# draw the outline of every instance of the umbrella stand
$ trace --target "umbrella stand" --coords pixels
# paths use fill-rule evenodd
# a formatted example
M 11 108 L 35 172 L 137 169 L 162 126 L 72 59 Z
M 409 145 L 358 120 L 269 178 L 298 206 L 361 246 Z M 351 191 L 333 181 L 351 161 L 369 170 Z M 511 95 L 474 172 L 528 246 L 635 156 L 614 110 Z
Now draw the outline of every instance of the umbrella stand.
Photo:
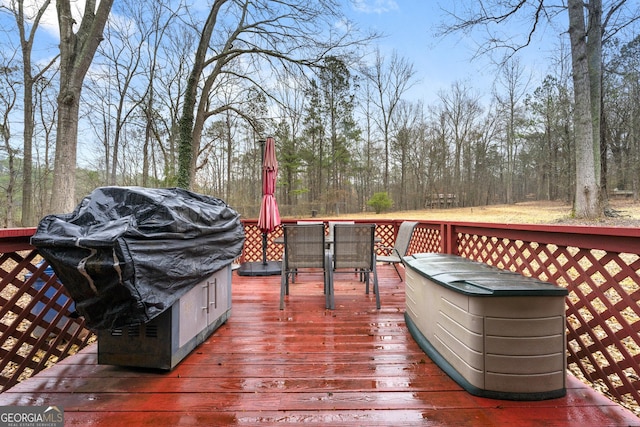
M 250 262 L 242 263 L 237 271 L 238 275 L 243 276 L 260 276 L 281 275 L 281 261 L 266 261 L 267 233 L 262 233 L 262 261 Z
M 243 276 L 258 276 L 281 275 L 281 261 L 267 261 L 267 241 L 268 231 L 262 230 L 262 262 L 248 262 L 241 264 L 238 270 L 238 275 Z M 264 171 L 265 165 L 265 141 L 260 139 L 263 174 L 263 189 L 265 184 L 265 175 Z M 263 198 L 264 196 L 264 190 L 263 192 Z

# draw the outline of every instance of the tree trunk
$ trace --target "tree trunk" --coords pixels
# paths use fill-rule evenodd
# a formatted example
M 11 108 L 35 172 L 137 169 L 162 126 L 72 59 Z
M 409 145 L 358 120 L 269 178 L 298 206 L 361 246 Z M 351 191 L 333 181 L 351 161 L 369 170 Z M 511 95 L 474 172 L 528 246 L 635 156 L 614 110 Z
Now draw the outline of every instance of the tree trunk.
M 592 115 L 594 164 L 596 178 L 599 188 L 599 205 L 604 208 L 607 197 L 605 183 L 606 181 L 606 176 L 602 176 L 603 167 L 607 166 L 602 164 L 604 158 L 602 155 L 603 141 L 601 128 L 602 124 L 602 37 L 603 30 L 602 25 L 602 0 L 590 0 L 588 7 L 589 13 L 587 31 L 587 53 L 589 68 L 591 113 Z
M 24 68 L 23 72 L 24 82 L 24 103 L 23 116 L 24 120 L 23 139 L 23 172 L 22 205 L 22 217 L 21 222 L 23 227 L 35 225 L 35 218 L 33 210 L 33 149 L 32 151 L 34 122 L 33 115 L 33 86 L 34 82 L 31 73 L 30 57 L 29 59 L 23 59 Z
M 594 127 L 592 114 L 589 65 L 589 58 L 587 50 L 587 34 L 585 28 L 584 6 L 582 0 L 569 0 L 569 32 L 570 36 L 575 104 L 574 120 L 576 143 L 576 191 L 574 203 L 574 216 L 581 218 L 595 218 L 600 216 L 602 209 L 600 201 L 600 193 L 596 170 L 596 151 L 594 147 L 598 146 L 597 154 L 599 154 L 599 138 L 593 134 Z
M 75 206 L 75 179 L 77 152 L 78 113 L 82 87 L 84 78 L 91 64 L 93 57 L 102 38 L 102 34 L 114 0 L 101 0 L 96 11 L 96 0 L 87 0 L 81 22 L 75 34 L 72 27 L 77 24 L 71 13 L 71 6 L 69 1 L 56 1 L 60 34 L 60 86 L 58 98 L 58 124 L 57 129 L 52 201 L 50 209 L 55 213 L 62 213 L 71 211 Z
M 75 196 L 75 176 L 77 153 L 77 138 L 79 103 L 79 96 L 80 90 L 79 88 L 74 96 L 72 88 L 62 93 L 58 99 L 58 122 L 57 131 L 54 169 L 53 190 L 51 204 L 51 211 L 54 213 L 64 213 L 72 211 L 76 203 Z
M 18 8 L 13 10 L 20 36 L 23 66 L 24 93 L 23 100 L 23 175 L 22 198 L 22 226 L 31 226 L 36 224 L 33 202 L 33 153 L 34 111 L 33 88 L 34 84 L 53 63 L 55 59 L 45 66 L 43 70 L 35 76 L 32 75 L 32 69 L 31 56 L 35 35 L 42 17 L 49 6 L 51 0 L 46 0 L 39 8 L 35 17 L 31 21 L 29 26 L 25 25 L 26 21 L 24 15 L 24 0 L 20 0 L 14 4 Z
M 198 82 L 205 66 L 206 55 L 214 28 L 217 21 L 217 15 L 220 9 L 227 0 L 216 0 L 213 4 L 204 26 L 196 53 L 194 64 L 187 82 L 184 99 L 182 115 L 179 124 L 178 159 L 178 169 L 177 186 L 183 188 L 189 188 L 192 182 L 194 161 L 193 154 L 195 144 L 193 139 L 194 135 L 193 131 L 195 116 L 194 111 L 197 100 L 197 96 Z
M 0 137 L 2 138 L 3 146 L 7 153 L 8 177 L 3 189 L 6 195 L 4 199 L 4 210 L 5 214 L 3 228 L 10 228 L 14 226 L 13 220 L 14 202 L 14 195 L 17 173 L 15 165 L 16 151 L 11 147 L 10 143 L 11 137 L 9 127 L 9 116 L 15 104 L 15 96 L 10 100 L 3 97 L 2 101 L 7 101 L 7 108 L 3 113 L 2 121 L 0 124 Z

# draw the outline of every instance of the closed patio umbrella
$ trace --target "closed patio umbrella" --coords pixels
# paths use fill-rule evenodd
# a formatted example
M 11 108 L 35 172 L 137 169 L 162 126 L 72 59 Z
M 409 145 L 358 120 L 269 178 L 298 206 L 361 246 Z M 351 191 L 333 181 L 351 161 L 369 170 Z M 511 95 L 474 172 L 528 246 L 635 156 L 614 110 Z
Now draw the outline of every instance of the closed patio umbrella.
M 258 226 L 263 233 L 263 262 L 266 262 L 266 235 L 277 227 L 281 222 L 277 203 L 274 195 L 275 191 L 277 177 L 278 165 L 275 152 L 275 144 L 274 139 L 270 137 L 265 142 L 262 167 L 263 191 L 263 195 L 258 222 Z
M 262 164 L 262 198 L 257 227 L 262 231 L 262 263 L 244 263 L 240 268 L 237 274 L 244 275 L 271 275 L 280 274 L 281 266 L 280 262 L 274 261 L 267 261 L 267 235 L 275 229 L 281 223 L 280 216 L 275 194 L 278 166 L 275 150 L 275 143 L 274 138 L 270 137 L 265 140 L 263 147 Z

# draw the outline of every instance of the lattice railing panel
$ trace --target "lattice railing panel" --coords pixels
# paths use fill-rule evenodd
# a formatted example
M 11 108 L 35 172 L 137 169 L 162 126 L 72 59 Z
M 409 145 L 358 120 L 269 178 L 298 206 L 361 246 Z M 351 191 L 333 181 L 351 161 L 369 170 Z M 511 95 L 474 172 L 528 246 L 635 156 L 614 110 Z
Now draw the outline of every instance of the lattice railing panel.
M 244 223 L 245 239 L 242 256 L 240 262 L 251 262 L 262 261 L 263 257 L 263 234 L 256 224 Z M 273 242 L 278 237 L 282 235 L 282 231 L 281 227 L 276 227 L 276 229 L 269 233 L 267 235 L 266 257 L 267 261 L 279 260 L 282 259 L 282 245 L 278 245 Z
M 6 390 L 24 379 L 34 375 L 77 351 L 96 339 L 84 327 L 83 320 L 73 316 L 69 311 L 72 301 L 54 276 L 45 274 L 46 264 L 39 264 L 37 250 L 17 252 L 0 252 L 0 391 Z
M 573 258 L 576 262 L 569 262 L 567 271 L 570 293 L 567 303 L 569 362 L 575 364 L 590 382 L 604 385 L 610 394 L 621 400 L 632 399 L 640 403 L 640 395 L 638 391 L 640 376 L 640 339 L 638 335 L 640 328 L 640 309 L 637 304 L 640 297 L 638 278 L 638 257 L 634 254 L 615 254 L 584 249 L 568 248 L 565 253 L 574 253 Z
M 429 227 L 425 225 L 418 225 L 414 230 L 411 242 L 409 247 L 408 256 L 415 253 L 430 252 L 436 253 L 441 252 L 442 244 L 442 238 L 439 227 Z
M 640 255 L 636 253 L 623 253 L 547 243 L 530 242 L 460 232 L 457 236 L 458 251 L 460 255 L 502 268 L 567 287 L 569 294 L 566 301 L 568 367 L 572 372 L 582 376 L 603 392 L 621 401 L 640 403 L 640 337 L 638 333 L 640 329 Z
M 395 237 L 397 230 L 397 226 L 392 223 L 378 223 L 376 227 L 375 236 L 380 239 L 379 246 L 386 247 L 393 247 L 395 241 Z

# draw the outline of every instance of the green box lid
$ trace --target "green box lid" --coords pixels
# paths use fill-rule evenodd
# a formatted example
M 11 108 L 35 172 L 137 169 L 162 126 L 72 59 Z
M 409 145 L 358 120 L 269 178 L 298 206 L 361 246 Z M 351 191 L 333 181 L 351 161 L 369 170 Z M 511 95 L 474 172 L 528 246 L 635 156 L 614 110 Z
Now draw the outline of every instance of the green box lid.
M 524 276 L 520 274 L 454 255 L 429 253 L 427 254 L 416 254 L 404 257 L 403 262 L 407 267 L 434 282 L 460 293 L 476 296 L 565 296 L 569 293 L 566 288 L 547 282 Z

